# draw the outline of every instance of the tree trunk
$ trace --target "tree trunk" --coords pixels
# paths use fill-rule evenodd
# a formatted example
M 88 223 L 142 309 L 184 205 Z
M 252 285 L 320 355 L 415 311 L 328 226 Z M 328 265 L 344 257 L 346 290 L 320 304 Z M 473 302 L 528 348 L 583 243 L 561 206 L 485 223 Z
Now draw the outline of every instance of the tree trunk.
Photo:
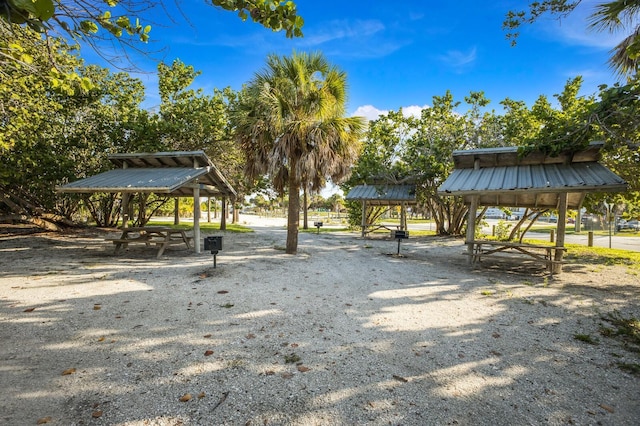
M 180 224 L 179 209 L 179 198 L 177 197 L 173 200 L 175 200 L 174 207 L 174 225 L 178 225 Z
M 286 254 L 297 254 L 299 222 L 300 198 L 300 184 L 290 170 L 289 183 L 289 192 L 288 215 L 287 235 L 286 246 Z
M 307 230 L 308 229 L 308 199 L 307 184 L 306 182 L 303 186 L 303 229 Z
M 238 203 L 237 200 L 234 200 L 233 205 L 234 205 L 233 214 L 233 218 L 232 223 L 237 224 L 235 223 L 239 223 L 239 213 L 241 206 L 242 205 Z
M 221 200 L 221 215 L 220 230 L 226 230 L 226 226 L 227 212 L 226 214 L 227 206 L 227 199 L 223 197 Z

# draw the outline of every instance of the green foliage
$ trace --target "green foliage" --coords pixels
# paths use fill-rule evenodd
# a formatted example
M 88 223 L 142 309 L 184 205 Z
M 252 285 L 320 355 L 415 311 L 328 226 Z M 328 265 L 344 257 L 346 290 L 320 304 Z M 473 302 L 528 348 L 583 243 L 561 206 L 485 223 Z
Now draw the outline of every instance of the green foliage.
M 499 240 L 504 241 L 509 240 L 510 234 L 510 229 L 512 225 L 507 222 L 503 220 L 499 220 L 497 224 L 496 223 L 495 233 L 495 237 Z
M 295 3 L 291 1 L 257 0 L 210 0 L 213 5 L 218 6 L 229 11 L 236 11 L 238 15 L 243 21 L 250 17 L 253 21 L 261 24 L 266 27 L 276 31 L 284 30 L 287 37 L 303 37 L 302 28 L 304 24 L 303 18 L 297 15 L 297 9 Z
M 66 33 L 68 40 L 86 43 L 104 57 L 107 50 L 101 41 L 110 40 L 113 47 L 122 51 L 122 55 L 114 55 L 120 57 L 125 57 L 128 49 L 141 51 L 139 45 L 149 42 L 152 27 L 141 22 L 140 16 L 148 14 L 150 9 L 159 9 L 168 15 L 172 20 L 181 15 L 188 19 L 180 8 L 179 2 L 174 3 L 159 1 L 150 2 L 133 0 L 125 2 L 114 0 L 69 0 L 52 2 L 52 0 L 0 0 L 0 27 L 6 29 L 15 27 L 28 28 L 51 39 Z M 297 7 L 293 1 L 254 0 L 205 0 L 209 5 L 226 10 L 238 12 L 239 17 L 244 21 L 250 16 L 252 20 L 274 31 L 285 31 L 287 37 L 302 37 L 302 28 L 304 21 L 297 13 Z M 4 67 L 28 63 L 28 59 L 19 53 L 17 48 L 13 47 L 8 55 L 3 51 L 13 44 L 13 38 L 10 31 L 3 31 L 0 38 L 0 65 Z M 61 68 L 53 60 L 54 68 Z M 41 77 L 47 78 L 47 73 L 42 73 Z
M 319 53 L 295 53 L 290 57 L 268 56 L 266 70 L 258 73 L 240 94 L 234 111 L 233 122 L 236 132 L 236 138 L 246 156 L 246 170 L 248 179 L 255 180 L 267 174 L 275 190 L 281 195 L 287 189 L 289 194 L 287 253 L 296 253 L 297 242 L 300 189 L 303 185 L 313 191 L 321 189 L 328 177 L 337 183 L 349 173 L 351 164 L 356 160 L 359 149 L 359 138 L 365 126 L 362 117 L 346 117 L 346 74 L 331 64 Z
M 105 170 L 108 165 L 106 157 L 109 153 L 154 147 L 154 118 L 138 107 L 144 96 L 144 88 L 141 82 L 123 73 L 112 74 L 108 70 L 93 66 L 85 67 L 73 49 L 56 39 L 45 41 L 28 28 L 15 26 L 12 30 L 14 39 L 33 60 L 29 66 L 34 72 L 26 72 L 21 65 L 4 68 L 0 86 L 0 122 L 0 160 L 3 164 L 0 174 L 0 185 L 7 188 L 11 198 L 19 203 L 9 208 L 15 213 L 55 212 L 70 217 L 73 213 L 72 205 L 79 206 L 78 202 L 67 202 L 55 193 L 55 186 Z M 85 200 L 91 213 L 102 223 L 114 223 L 113 209 L 118 207 L 111 196 L 104 198 L 97 196 Z M 61 76 L 76 75 L 59 83 L 40 77 L 50 69 L 50 59 L 64 69 L 54 72 Z
M 415 183 L 417 199 L 430 213 L 440 234 L 458 234 L 462 232 L 467 210 L 459 198 L 439 196 L 437 189 L 453 169 L 452 154 L 453 150 L 494 146 L 500 145 L 503 141 L 501 133 L 502 123 L 493 111 L 481 112 L 489 103 L 483 92 L 471 92 L 464 100 L 470 109 L 464 114 L 457 113 L 459 103 L 448 90 L 443 96 L 434 96 L 431 108 L 424 109 L 420 117 L 405 117 L 402 110 L 390 112 L 377 120 L 370 122 L 362 153 L 351 177 L 342 188 L 346 191 L 359 184 L 380 184 Z M 355 221 L 359 214 L 358 205 L 353 205 L 350 217 Z
M 615 311 L 602 316 L 602 320 L 603 320 L 610 324 L 614 328 L 603 326 L 600 329 L 600 333 L 604 336 L 617 338 L 623 341 L 626 347 L 631 351 L 636 352 L 640 352 L 640 320 L 634 317 L 624 317 L 619 311 Z
M 226 231 L 236 233 L 248 233 L 255 232 L 251 228 L 237 224 L 226 224 L 227 228 L 223 231 Z M 220 223 L 212 223 L 200 221 L 200 229 L 202 233 L 207 233 L 220 231 Z M 153 220 L 150 224 L 156 226 L 169 226 L 178 229 L 190 229 L 193 225 L 174 225 L 173 222 Z
M 221 90 L 215 89 L 212 95 L 205 94 L 201 89 L 195 90 L 189 88 L 201 73 L 177 59 L 170 66 L 163 63 L 158 64 L 159 89 L 161 98 L 158 138 L 161 142 L 164 150 L 203 150 L 236 190 L 240 200 L 252 190 L 247 183 L 243 172 L 244 160 L 239 147 L 234 141 L 230 124 L 230 108 L 235 103 L 237 94 L 229 88 Z

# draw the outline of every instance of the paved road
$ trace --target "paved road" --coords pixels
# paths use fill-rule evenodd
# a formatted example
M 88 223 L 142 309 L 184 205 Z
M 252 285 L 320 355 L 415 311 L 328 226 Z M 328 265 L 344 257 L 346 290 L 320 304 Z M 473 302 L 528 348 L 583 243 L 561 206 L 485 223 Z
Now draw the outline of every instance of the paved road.
M 640 237 L 626 237 L 612 235 L 611 240 L 611 248 L 638 251 L 640 251 Z M 579 234 L 570 234 L 565 236 L 565 243 L 588 245 L 588 234 L 586 231 Z M 599 247 L 610 247 L 610 241 L 609 236 L 604 236 L 594 235 L 593 241 L 593 245 Z M 549 239 L 549 233 L 540 233 L 528 232 L 527 234 L 530 238 L 541 239 Z
M 612 248 L 636 251 L 640 251 L 640 237 L 618 236 L 614 234 L 611 239 L 611 248 Z M 565 243 L 582 244 L 586 246 L 588 243 L 588 232 L 583 230 L 580 234 L 569 234 L 565 236 Z M 609 236 L 602 236 L 594 235 L 593 245 L 599 247 L 609 247 Z M 534 239 L 547 240 L 550 238 L 549 233 L 550 232 L 538 233 L 530 231 L 526 234 L 528 238 Z M 410 224 L 408 229 L 433 229 L 432 225 L 426 224 L 424 225 Z M 498 221 L 487 220 L 489 227 L 485 227 L 483 231 L 490 235 L 491 233 L 491 225 L 497 223 Z

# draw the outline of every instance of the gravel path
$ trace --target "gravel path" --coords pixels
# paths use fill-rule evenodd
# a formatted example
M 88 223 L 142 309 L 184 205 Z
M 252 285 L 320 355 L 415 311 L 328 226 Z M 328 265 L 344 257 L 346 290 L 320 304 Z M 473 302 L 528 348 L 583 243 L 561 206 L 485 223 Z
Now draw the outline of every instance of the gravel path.
M 173 246 L 158 260 L 153 249 L 137 246 L 116 256 L 97 233 L 0 235 L 0 423 L 8 425 L 50 424 L 61 425 L 532 425 L 636 425 L 640 416 L 640 378 L 620 368 L 619 364 L 639 364 L 640 358 L 619 339 L 602 336 L 599 331 L 611 315 L 640 318 L 640 280 L 636 271 L 621 267 L 569 265 L 563 275 L 550 280 L 540 268 L 469 268 L 459 239 L 413 238 L 402 243 L 399 257 L 395 240 L 357 238 L 356 233 L 301 234 L 298 256 L 284 254 L 285 231 L 280 227 L 256 227 L 253 234 L 224 234 L 224 249 L 218 256 L 216 270 L 210 254 L 197 255 Z M 597 345 L 574 339 L 577 334 L 597 340 Z

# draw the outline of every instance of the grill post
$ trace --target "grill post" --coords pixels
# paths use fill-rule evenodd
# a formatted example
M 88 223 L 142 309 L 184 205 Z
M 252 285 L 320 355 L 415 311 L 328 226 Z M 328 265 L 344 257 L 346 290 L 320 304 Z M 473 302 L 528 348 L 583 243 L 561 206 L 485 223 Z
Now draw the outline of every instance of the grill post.
M 400 247 L 402 239 L 408 239 L 409 237 L 409 232 L 405 230 L 391 230 L 391 238 L 396 239 L 398 243 L 397 250 L 397 255 L 401 254 L 400 253 Z
M 204 238 L 204 250 L 210 250 L 213 257 L 214 268 L 218 267 L 217 266 L 217 261 L 216 257 L 219 251 L 222 250 L 222 242 L 223 236 L 210 236 Z

